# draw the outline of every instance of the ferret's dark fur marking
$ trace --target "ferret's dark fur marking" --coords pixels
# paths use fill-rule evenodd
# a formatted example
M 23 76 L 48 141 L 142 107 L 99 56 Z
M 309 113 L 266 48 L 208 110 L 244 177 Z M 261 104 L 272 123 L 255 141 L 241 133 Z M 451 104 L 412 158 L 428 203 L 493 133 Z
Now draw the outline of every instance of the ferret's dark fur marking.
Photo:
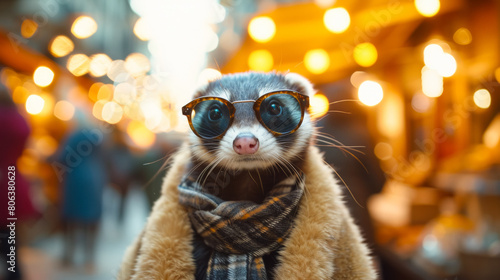
M 277 162 L 274 158 L 268 159 L 274 161 L 271 167 L 262 168 L 257 165 L 254 169 L 240 169 L 237 165 L 232 167 L 233 171 L 229 171 L 224 168 L 216 167 L 210 172 L 202 173 L 203 169 L 210 168 L 210 162 L 204 162 L 194 155 L 191 165 L 190 172 L 204 175 L 197 179 L 201 184 L 213 186 L 229 181 L 228 186 L 213 190 L 213 194 L 227 201 L 232 200 L 250 200 L 258 203 L 262 202 L 270 188 L 285 178 L 295 175 L 295 170 L 301 170 L 301 163 L 308 145 L 304 145 L 303 149 L 290 158 L 285 158 L 286 162 Z M 241 74 L 223 76 L 220 80 L 214 81 L 203 87 L 195 94 L 195 98 L 205 96 L 216 96 L 224 98 L 230 101 L 245 100 L 256 100 L 263 94 L 274 90 L 287 89 L 311 96 L 310 88 L 305 84 L 293 79 L 289 79 L 284 75 L 272 73 L 268 74 L 256 73 L 245 73 Z M 208 264 L 211 254 L 211 250 L 195 232 L 193 243 L 193 255 L 196 265 L 196 279 L 205 279 Z M 252 108 L 253 103 L 248 104 L 237 104 L 234 120 L 232 126 L 239 127 L 243 132 L 246 128 L 250 129 L 252 125 L 260 125 Z M 299 130 L 293 134 L 275 137 L 277 147 L 285 151 L 290 149 L 296 143 L 299 133 L 306 134 L 308 143 L 313 128 L 309 126 L 310 131 Z M 268 279 L 272 279 L 273 268 L 278 264 L 277 258 L 279 250 L 263 257 Z M 201 145 L 208 153 L 215 154 L 220 148 L 221 140 L 195 138 L 194 141 L 201 140 Z M 305 122 L 310 122 L 308 118 Z

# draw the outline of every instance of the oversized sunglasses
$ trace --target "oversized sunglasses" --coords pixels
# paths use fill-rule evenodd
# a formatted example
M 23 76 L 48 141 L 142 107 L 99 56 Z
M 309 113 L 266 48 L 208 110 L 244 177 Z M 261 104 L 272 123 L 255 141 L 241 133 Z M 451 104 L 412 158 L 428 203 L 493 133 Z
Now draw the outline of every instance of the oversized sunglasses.
M 189 124 L 193 132 L 199 137 L 205 139 L 220 139 L 230 127 L 233 121 L 236 110 L 234 104 L 254 102 L 253 109 L 258 120 L 265 128 L 275 136 L 291 134 L 299 128 L 303 120 L 305 110 L 309 107 L 309 97 L 293 91 L 287 90 L 280 90 L 267 93 L 263 95 L 256 100 L 240 100 L 232 102 L 222 98 L 209 96 L 197 98 L 182 107 L 182 113 L 188 118 Z

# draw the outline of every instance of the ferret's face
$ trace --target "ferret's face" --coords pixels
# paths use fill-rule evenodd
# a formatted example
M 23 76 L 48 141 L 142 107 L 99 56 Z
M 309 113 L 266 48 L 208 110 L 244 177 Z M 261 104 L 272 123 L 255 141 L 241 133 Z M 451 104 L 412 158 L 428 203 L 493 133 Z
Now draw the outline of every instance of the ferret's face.
M 194 97 L 218 97 L 229 101 L 229 106 L 217 100 L 207 100 L 197 104 L 190 115 L 192 126 L 198 135 L 192 132 L 190 136 L 190 144 L 193 156 L 202 161 L 228 169 L 264 169 L 280 163 L 286 165 L 299 156 L 308 147 L 313 128 L 305 103 L 300 103 L 300 95 L 292 96 L 285 94 L 269 94 L 276 91 L 287 90 L 307 96 L 314 94 L 312 86 L 304 77 L 293 73 L 285 74 L 241 73 L 243 74 L 227 75 L 200 88 Z M 258 105 L 259 111 L 255 112 L 255 103 L 249 100 L 257 100 L 262 101 Z M 229 120 L 232 113 L 232 121 Z

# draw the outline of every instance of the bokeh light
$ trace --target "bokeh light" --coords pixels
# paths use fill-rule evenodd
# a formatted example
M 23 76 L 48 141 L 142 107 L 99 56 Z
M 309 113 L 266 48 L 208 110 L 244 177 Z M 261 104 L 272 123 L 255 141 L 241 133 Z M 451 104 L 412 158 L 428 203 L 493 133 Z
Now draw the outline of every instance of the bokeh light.
M 439 67 L 439 62 L 444 53 L 443 49 L 440 45 L 436 44 L 428 44 L 424 49 L 424 61 L 425 65 L 433 69 L 435 69 Z
M 51 54 L 55 57 L 63 57 L 67 55 L 73 51 L 74 49 L 74 44 L 72 40 L 66 36 L 62 35 L 58 35 L 60 36 L 57 36 L 53 39 L 52 40 L 49 45 L 49 50 Z
M 108 70 L 110 67 L 112 61 L 110 57 L 108 55 L 104 54 L 100 53 L 102 54 L 96 54 L 91 56 L 90 58 L 89 71 L 90 75 L 94 76 L 95 77 L 101 77 L 107 74 Z
M 45 66 L 39 66 L 34 72 L 33 76 L 33 80 L 35 84 L 41 87 L 45 87 L 49 86 L 52 82 L 54 78 L 54 72 L 49 68 Z
M 267 50 L 255 50 L 250 53 L 248 60 L 248 65 L 251 70 L 257 71 L 261 71 L 266 72 L 272 70 L 274 63 L 273 57 L 271 53 Z
M 276 31 L 276 26 L 274 22 L 270 17 L 264 16 L 260 16 L 252 19 L 248 26 L 248 32 L 251 38 L 257 42 L 261 43 L 265 43 L 271 41 L 275 35 Z
M 483 135 L 483 142 L 486 146 L 490 148 L 494 148 L 498 146 L 500 143 L 500 114 L 493 119 L 486 129 Z
M 315 118 L 319 118 L 325 115 L 329 110 L 329 101 L 327 97 L 323 94 L 319 93 L 317 93 L 310 97 L 310 111 L 311 117 Z
M 33 36 L 37 30 L 38 28 L 38 24 L 34 21 L 30 19 L 24 19 L 21 25 L 21 35 L 25 38 L 29 38 Z
M 489 108 L 491 104 L 491 95 L 489 91 L 485 89 L 480 89 L 476 91 L 473 96 L 474 103 L 480 108 L 485 109 Z
M 55 104 L 54 109 L 54 116 L 61 120 L 66 121 L 68 121 L 72 119 L 75 113 L 75 108 L 73 104 L 65 100 L 60 100 Z
M 305 55 L 304 60 L 304 62 L 305 66 L 308 71 L 314 74 L 321 74 L 323 73 L 329 68 L 330 64 L 330 59 L 328 54 L 325 50 L 321 49 L 316 49 L 308 51 Z
M 145 19 L 141 17 L 136 21 L 136 22 L 133 29 L 134 34 L 141 40 L 143 41 L 147 41 L 150 40 L 151 36 L 151 31 Z
M 443 78 L 437 71 L 426 66 L 425 65 L 422 69 L 421 73 L 422 87 L 422 91 L 426 96 L 434 98 L 442 95 L 444 89 L 443 88 Z
M 104 85 L 103 83 L 99 82 L 92 84 L 90 88 L 89 89 L 88 96 L 91 101 L 96 102 L 98 99 L 98 93 L 102 85 Z
M 350 79 L 351 85 L 357 88 L 360 86 L 363 81 L 368 80 L 369 74 L 363 71 L 356 71 L 351 75 Z
M 151 68 L 149 59 L 143 54 L 139 53 L 133 53 L 129 55 L 128 55 L 125 61 L 125 62 L 124 66 L 128 73 L 135 77 L 142 75 L 145 75 L 150 69 Z
M 90 61 L 89 57 L 84 54 L 74 54 L 76 55 L 71 55 L 68 59 L 67 64 L 67 68 L 73 75 L 78 76 L 82 76 L 88 73 L 90 65 Z
M 32 115 L 36 115 L 41 113 L 44 107 L 45 103 L 44 99 L 40 96 L 35 94 L 32 94 L 27 98 L 25 106 L 27 112 Z
M 431 17 L 435 15 L 439 12 L 440 8 L 440 1 L 438 0 L 415 0 L 414 3 L 417 10 L 420 14 L 426 17 Z
M 143 149 L 151 147 L 154 143 L 156 138 L 156 135 L 147 128 L 142 122 L 136 121 L 131 121 L 128 125 L 126 130 L 130 138 L 133 142 L 134 144 Z
M 360 101 L 364 104 L 368 106 L 374 106 L 378 104 L 382 101 L 383 97 L 383 90 L 382 86 L 378 83 L 377 82 L 368 80 L 369 81 L 365 81 L 359 86 L 358 91 L 358 97 Z
M 199 80 L 198 82 L 200 85 L 209 82 L 220 79 L 222 76 L 221 72 L 215 69 L 211 68 L 206 68 L 202 70 L 199 75 Z
M 323 20 L 324 24 L 328 30 L 334 33 L 341 33 L 347 30 L 350 24 L 350 16 L 348 12 L 345 8 L 339 7 L 327 10 L 324 15 Z
M 424 113 L 428 111 L 432 103 L 431 104 L 431 99 L 427 96 L 423 94 L 419 93 L 417 94 L 415 94 L 412 98 L 411 105 L 413 109 L 417 112 L 422 113 Z
M 136 89 L 134 86 L 128 83 L 124 82 L 125 83 L 119 83 L 114 89 L 113 100 L 122 105 L 127 105 L 133 102 L 137 96 Z
M 356 45 L 353 52 L 353 56 L 356 63 L 361 66 L 365 67 L 369 67 L 371 66 L 377 61 L 378 55 L 376 47 L 372 44 L 367 42 L 368 43 L 363 43 Z
M 338 0 L 314 0 L 315 4 L 322 8 L 327 8 L 333 6 L 336 2 Z
M 388 143 L 384 142 L 380 142 L 378 143 L 377 143 L 374 149 L 374 154 L 381 160 L 387 160 L 393 157 L 393 150 L 392 146 Z
M 89 37 L 93 35 L 97 30 L 98 26 L 96 22 L 92 17 L 88 16 L 78 16 L 80 17 L 76 18 L 72 25 L 71 30 L 72 34 L 76 37 L 80 39 L 84 39 Z
M 123 115 L 123 108 L 118 104 L 115 102 L 111 101 L 106 103 L 105 103 L 102 109 L 102 119 L 107 122 L 111 124 L 115 124 L 119 122 L 122 119 Z
M 113 99 L 114 86 L 109 84 L 103 84 L 99 89 L 97 95 L 97 100 L 104 100 L 109 101 Z
M 451 54 L 445 53 L 441 56 L 438 66 L 437 69 L 436 69 L 441 76 L 446 77 L 450 77 L 455 73 L 457 68 L 457 64 L 455 59 Z
M 455 32 L 453 36 L 453 40 L 458 44 L 463 45 L 467 45 L 471 43 L 472 41 L 472 35 L 470 31 L 466 28 L 462 27 L 463 28 L 460 28 Z

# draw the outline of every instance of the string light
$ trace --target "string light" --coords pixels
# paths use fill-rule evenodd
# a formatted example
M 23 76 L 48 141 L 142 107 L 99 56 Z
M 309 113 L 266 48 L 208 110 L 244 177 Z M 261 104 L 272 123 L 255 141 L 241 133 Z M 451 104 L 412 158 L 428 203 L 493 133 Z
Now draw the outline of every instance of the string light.
M 134 34 L 141 40 L 143 41 L 147 41 L 151 38 L 150 29 L 147 24 L 145 19 L 141 17 L 136 21 L 136 22 L 133 29 Z
M 45 66 L 39 66 L 35 71 L 33 75 L 33 80 L 35 84 L 41 87 L 45 87 L 49 86 L 52 82 L 54 78 L 54 74 L 52 70 L 49 68 Z
M 319 118 L 323 116 L 328 112 L 329 108 L 329 102 L 328 98 L 324 95 L 320 93 L 317 93 L 310 97 L 310 111 L 311 117 L 315 118 Z
M 40 96 L 35 94 L 32 94 L 27 98 L 25 106 L 27 112 L 32 115 L 36 115 L 42 112 L 42 111 L 44 107 L 45 103 L 44 99 Z
M 323 20 L 323 21 L 325 25 L 328 30 L 334 33 L 342 33 L 347 30 L 350 24 L 350 16 L 348 12 L 345 8 L 339 7 L 340 8 L 335 8 L 327 10 L 324 15 Z
M 373 65 L 377 60 L 378 55 L 376 47 L 372 44 L 367 42 L 368 43 L 363 43 L 359 44 L 354 48 L 353 55 L 355 62 L 361 66 L 365 67 L 369 67 Z
M 485 109 L 489 108 L 491 104 L 491 96 L 488 90 L 484 89 L 480 89 L 476 91 L 473 96 L 474 103 L 480 108 Z
M 328 54 L 325 50 L 321 49 L 316 49 L 308 51 L 305 55 L 304 60 L 304 61 L 306 69 L 310 72 L 314 74 L 321 74 L 323 73 L 329 68 L 330 64 L 330 59 Z
M 431 17 L 435 15 L 439 12 L 440 8 L 440 1 L 438 0 L 415 0 L 414 3 L 417 10 L 420 14 L 426 17 Z
M 382 101 L 383 97 L 383 90 L 382 86 L 378 83 L 377 82 L 368 80 L 369 81 L 365 81 L 359 86 L 358 91 L 358 97 L 360 101 L 364 104 L 368 106 L 374 106 L 378 104 Z
M 67 63 L 67 69 L 75 76 L 82 76 L 88 73 L 90 65 L 90 59 L 84 54 L 77 54 L 70 56 Z
M 90 57 L 89 69 L 89 72 L 92 76 L 96 77 L 100 77 L 105 76 L 110 66 L 112 61 L 110 57 L 108 55 L 104 54 L 96 54 Z
M 97 30 L 98 26 L 96 22 L 92 17 L 88 16 L 79 16 L 79 17 L 75 19 L 71 28 L 71 31 L 74 36 L 80 39 L 84 39 L 89 37 L 93 35 Z
M 422 91 L 426 96 L 434 98 L 437 97 L 441 96 L 443 92 L 443 78 L 437 71 L 426 66 L 425 65 L 422 69 L 422 74 L 421 78 L 422 82 Z
M 73 51 L 74 49 L 74 44 L 71 39 L 66 36 L 62 35 L 59 35 L 54 38 L 49 45 L 49 50 L 51 54 L 55 57 L 63 57 L 67 55 Z
M 271 41 L 275 35 L 276 31 L 276 26 L 274 22 L 270 17 L 264 16 L 253 18 L 250 22 L 248 26 L 248 31 L 251 38 L 257 42 L 261 43 L 265 43 Z

